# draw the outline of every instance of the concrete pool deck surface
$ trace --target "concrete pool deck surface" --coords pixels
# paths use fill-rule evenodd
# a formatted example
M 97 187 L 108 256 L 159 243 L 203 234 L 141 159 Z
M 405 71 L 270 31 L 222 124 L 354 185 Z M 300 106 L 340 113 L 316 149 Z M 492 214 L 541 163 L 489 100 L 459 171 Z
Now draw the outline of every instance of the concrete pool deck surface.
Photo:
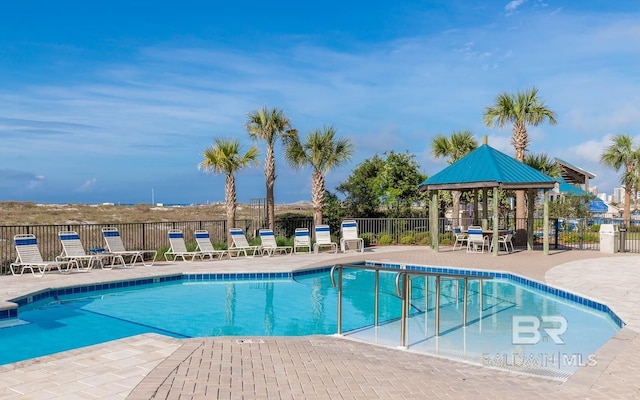
M 640 398 L 640 262 L 640 255 L 620 254 L 610 255 L 592 251 L 551 251 L 551 255 L 543 256 L 541 251 L 519 251 L 510 255 L 469 254 L 444 248 L 437 254 L 423 247 L 373 247 L 362 254 L 306 254 L 186 263 L 157 262 L 153 267 L 137 267 L 133 269 L 102 270 L 64 275 L 53 273 L 40 277 L 27 276 L 0 276 L 0 302 L 43 289 L 188 272 L 281 272 L 331 265 L 335 263 L 365 260 L 510 271 L 605 303 L 628 324 L 597 352 L 597 366 L 581 367 L 566 383 L 447 360 L 413 352 L 363 343 L 336 336 L 238 338 L 234 337 L 199 338 L 182 340 L 152 334 L 142 335 L 7 365 L 0 366 L 0 399 L 26 398 L 35 399 L 63 398 L 68 399 L 183 399 L 218 398 L 239 399 L 306 398 L 329 399 L 514 398 Z

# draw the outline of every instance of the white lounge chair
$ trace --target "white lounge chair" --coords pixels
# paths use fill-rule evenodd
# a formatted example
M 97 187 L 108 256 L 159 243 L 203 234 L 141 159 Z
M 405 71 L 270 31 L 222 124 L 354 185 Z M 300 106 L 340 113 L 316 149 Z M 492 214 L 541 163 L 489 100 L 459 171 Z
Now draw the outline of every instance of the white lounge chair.
M 260 229 L 259 234 L 261 241 L 261 249 L 263 256 L 265 253 L 269 256 L 271 256 L 278 253 L 291 254 L 293 253 L 293 246 L 278 246 L 273 230 L 269 229 Z
M 236 258 L 242 253 L 245 257 L 249 258 L 253 258 L 257 254 L 261 254 L 261 246 L 253 246 L 249 244 L 247 240 L 243 230 L 239 228 L 233 228 L 229 230 L 233 241 L 232 245 L 228 250 L 230 258 L 234 258 L 234 252 Z
M 357 222 L 354 220 L 346 220 L 341 223 L 342 238 L 341 236 L 340 243 L 341 251 L 344 252 L 348 249 L 354 244 L 357 251 L 364 252 L 364 240 L 358 237 L 358 231 Z
M 460 249 L 467 246 L 466 245 L 468 238 L 468 234 L 462 231 L 461 227 L 457 227 L 453 229 L 453 232 L 455 236 L 455 241 L 453 247 L 453 251 L 457 250 L 455 249 L 458 244 Z
M 170 250 L 164 253 L 165 261 L 169 261 L 170 256 L 174 261 L 180 258 L 184 261 L 194 261 L 195 257 L 201 254 L 197 251 L 188 251 L 184 239 L 184 235 L 181 229 L 170 229 L 168 232 L 168 237 L 170 244 Z M 190 257 L 190 260 L 186 259 Z
M 485 236 L 482 229 L 480 226 L 468 226 L 467 252 L 480 252 L 484 253 L 485 246 L 489 249 L 489 238 L 486 234 Z
M 216 257 L 221 260 L 228 251 L 222 250 L 216 250 L 211 242 L 209 232 L 206 230 L 196 230 L 194 233 L 197 245 L 197 248 L 200 253 L 200 257 L 204 260 L 207 256 L 212 260 Z
M 294 238 L 294 253 L 298 253 L 298 248 L 307 248 L 307 252 L 310 253 L 311 251 L 311 245 L 309 229 L 307 228 L 296 228 Z
M 19 234 L 14 236 L 14 244 L 16 249 L 17 255 L 16 261 L 10 264 L 10 270 L 13 275 L 22 275 L 25 270 L 30 270 L 33 275 L 36 276 L 36 269 L 38 270 L 39 276 L 43 276 L 46 271 L 56 269 L 60 272 L 70 272 L 75 265 L 76 269 L 78 265 L 76 260 L 72 259 L 61 261 L 44 261 L 38 248 L 36 236 L 32 234 Z
M 118 260 L 122 266 L 126 265 L 122 256 L 103 252 L 87 253 L 84 248 L 77 232 L 73 231 L 60 231 L 58 234 L 60 240 L 63 248 L 62 253 L 55 260 L 59 261 L 76 260 L 78 269 L 82 271 L 87 271 L 93 268 L 94 264 L 98 264 L 101 269 L 112 269 Z M 112 261 L 105 266 L 105 259 L 109 259 Z
M 315 230 L 315 234 L 314 253 L 317 254 L 321 248 L 329 247 L 336 255 L 338 247 L 337 243 L 331 241 L 330 230 L 329 225 L 322 225 L 316 225 L 314 229 Z
M 126 250 L 119 232 L 117 228 L 112 227 L 102 228 L 102 233 L 105 240 L 106 246 L 109 252 L 123 257 L 123 259 L 129 258 L 129 263 L 124 264 L 133 268 L 138 260 L 145 266 L 152 266 L 157 255 L 157 251 L 153 250 Z M 145 263 L 145 254 L 153 254 L 153 257 L 150 263 Z

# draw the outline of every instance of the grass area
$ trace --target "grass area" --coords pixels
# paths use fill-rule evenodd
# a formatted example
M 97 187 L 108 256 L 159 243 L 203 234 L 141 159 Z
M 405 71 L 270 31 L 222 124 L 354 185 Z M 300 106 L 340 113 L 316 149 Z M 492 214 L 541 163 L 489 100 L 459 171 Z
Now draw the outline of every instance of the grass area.
M 152 222 L 175 221 L 226 220 L 226 212 L 224 204 L 219 203 L 207 205 L 199 205 L 179 207 L 156 207 L 149 204 L 129 205 L 48 204 L 38 204 L 31 202 L 0 202 L 0 225 L 38 225 L 61 224 L 101 224 L 123 222 Z M 277 205 L 276 214 L 293 212 L 311 216 L 311 205 Z M 252 213 L 248 204 L 238 204 L 237 213 L 237 219 L 245 219 L 250 218 Z

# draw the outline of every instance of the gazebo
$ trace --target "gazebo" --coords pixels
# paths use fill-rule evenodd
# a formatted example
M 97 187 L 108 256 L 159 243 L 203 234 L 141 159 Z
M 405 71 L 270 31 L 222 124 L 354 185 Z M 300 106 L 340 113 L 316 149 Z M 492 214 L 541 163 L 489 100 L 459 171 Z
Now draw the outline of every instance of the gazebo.
M 590 179 L 594 179 L 595 175 L 568 162 L 563 160 L 556 157 L 555 159 L 557 164 L 561 167 L 561 176 L 564 181 L 569 184 L 580 185 L 584 185 L 584 191 L 588 193 L 589 191 L 589 183 Z
M 498 196 L 499 190 L 528 190 L 530 199 L 534 198 L 535 191 L 542 189 L 544 193 L 543 220 L 543 251 L 545 255 L 549 255 L 549 190 L 554 188 L 556 181 L 547 175 L 489 146 L 485 135 L 483 139 L 483 144 L 459 160 L 427 179 L 419 185 L 420 191 L 430 191 L 429 225 L 431 249 L 438 252 L 438 215 L 439 207 L 438 190 L 473 191 L 475 199 L 479 190 L 483 191 L 483 219 L 488 219 L 487 193 L 490 188 L 493 193 L 492 203 L 493 222 L 492 226 L 493 236 L 493 255 L 498 255 L 498 247 L 497 242 L 499 230 L 498 211 Z M 533 249 L 533 202 L 529 201 L 527 224 L 527 243 L 529 251 Z

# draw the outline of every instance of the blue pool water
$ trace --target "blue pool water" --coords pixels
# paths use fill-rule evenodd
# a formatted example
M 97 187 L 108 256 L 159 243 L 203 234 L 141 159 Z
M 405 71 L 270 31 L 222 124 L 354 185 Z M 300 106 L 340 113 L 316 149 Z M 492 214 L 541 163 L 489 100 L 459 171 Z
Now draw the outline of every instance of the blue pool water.
M 0 329 L 0 364 L 8 363 L 139 334 L 152 332 L 175 337 L 232 336 L 292 336 L 316 334 L 334 334 L 337 330 L 337 289 L 331 287 L 329 273 L 325 271 L 288 279 L 192 282 L 184 281 L 138 286 L 134 288 L 61 296 L 20 307 L 17 321 Z M 508 358 L 515 352 L 563 354 L 583 354 L 586 360 L 619 329 L 608 315 L 505 280 L 485 280 L 480 301 L 478 281 L 470 281 L 468 291 L 468 325 L 462 328 L 462 280 L 443 280 L 441 294 L 440 338 L 435 339 L 435 295 L 434 278 L 428 281 L 429 295 L 425 297 L 425 279 L 412 280 L 411 324 L 408 333 L 410 346 L 427 352 L 480 359 L 491 357 L 491 363 L 518 361 Z M 373 320 L 373 272 L 352 270 L 344 274 L 343 329 L 355 337 L 391 345 L 398 345 L 401 303 L 395 292 L 395 273 L 381 273 L 379 317 L 382 326 L 375 330 L 375 338 L 371 338 Z M 534 345 L 513 344 L 513 316 L 520 315 L 538 318 L 544 316 L 561 316 L 567 320 L 567 330 L 560 335 L 565 344 L 551 343 L 545 329 L 555 327 L 544 321 L 540 327 L 540 341 Z M 531 330 L 524 326 L 525 332 L 518 339 L 531 338 Z

